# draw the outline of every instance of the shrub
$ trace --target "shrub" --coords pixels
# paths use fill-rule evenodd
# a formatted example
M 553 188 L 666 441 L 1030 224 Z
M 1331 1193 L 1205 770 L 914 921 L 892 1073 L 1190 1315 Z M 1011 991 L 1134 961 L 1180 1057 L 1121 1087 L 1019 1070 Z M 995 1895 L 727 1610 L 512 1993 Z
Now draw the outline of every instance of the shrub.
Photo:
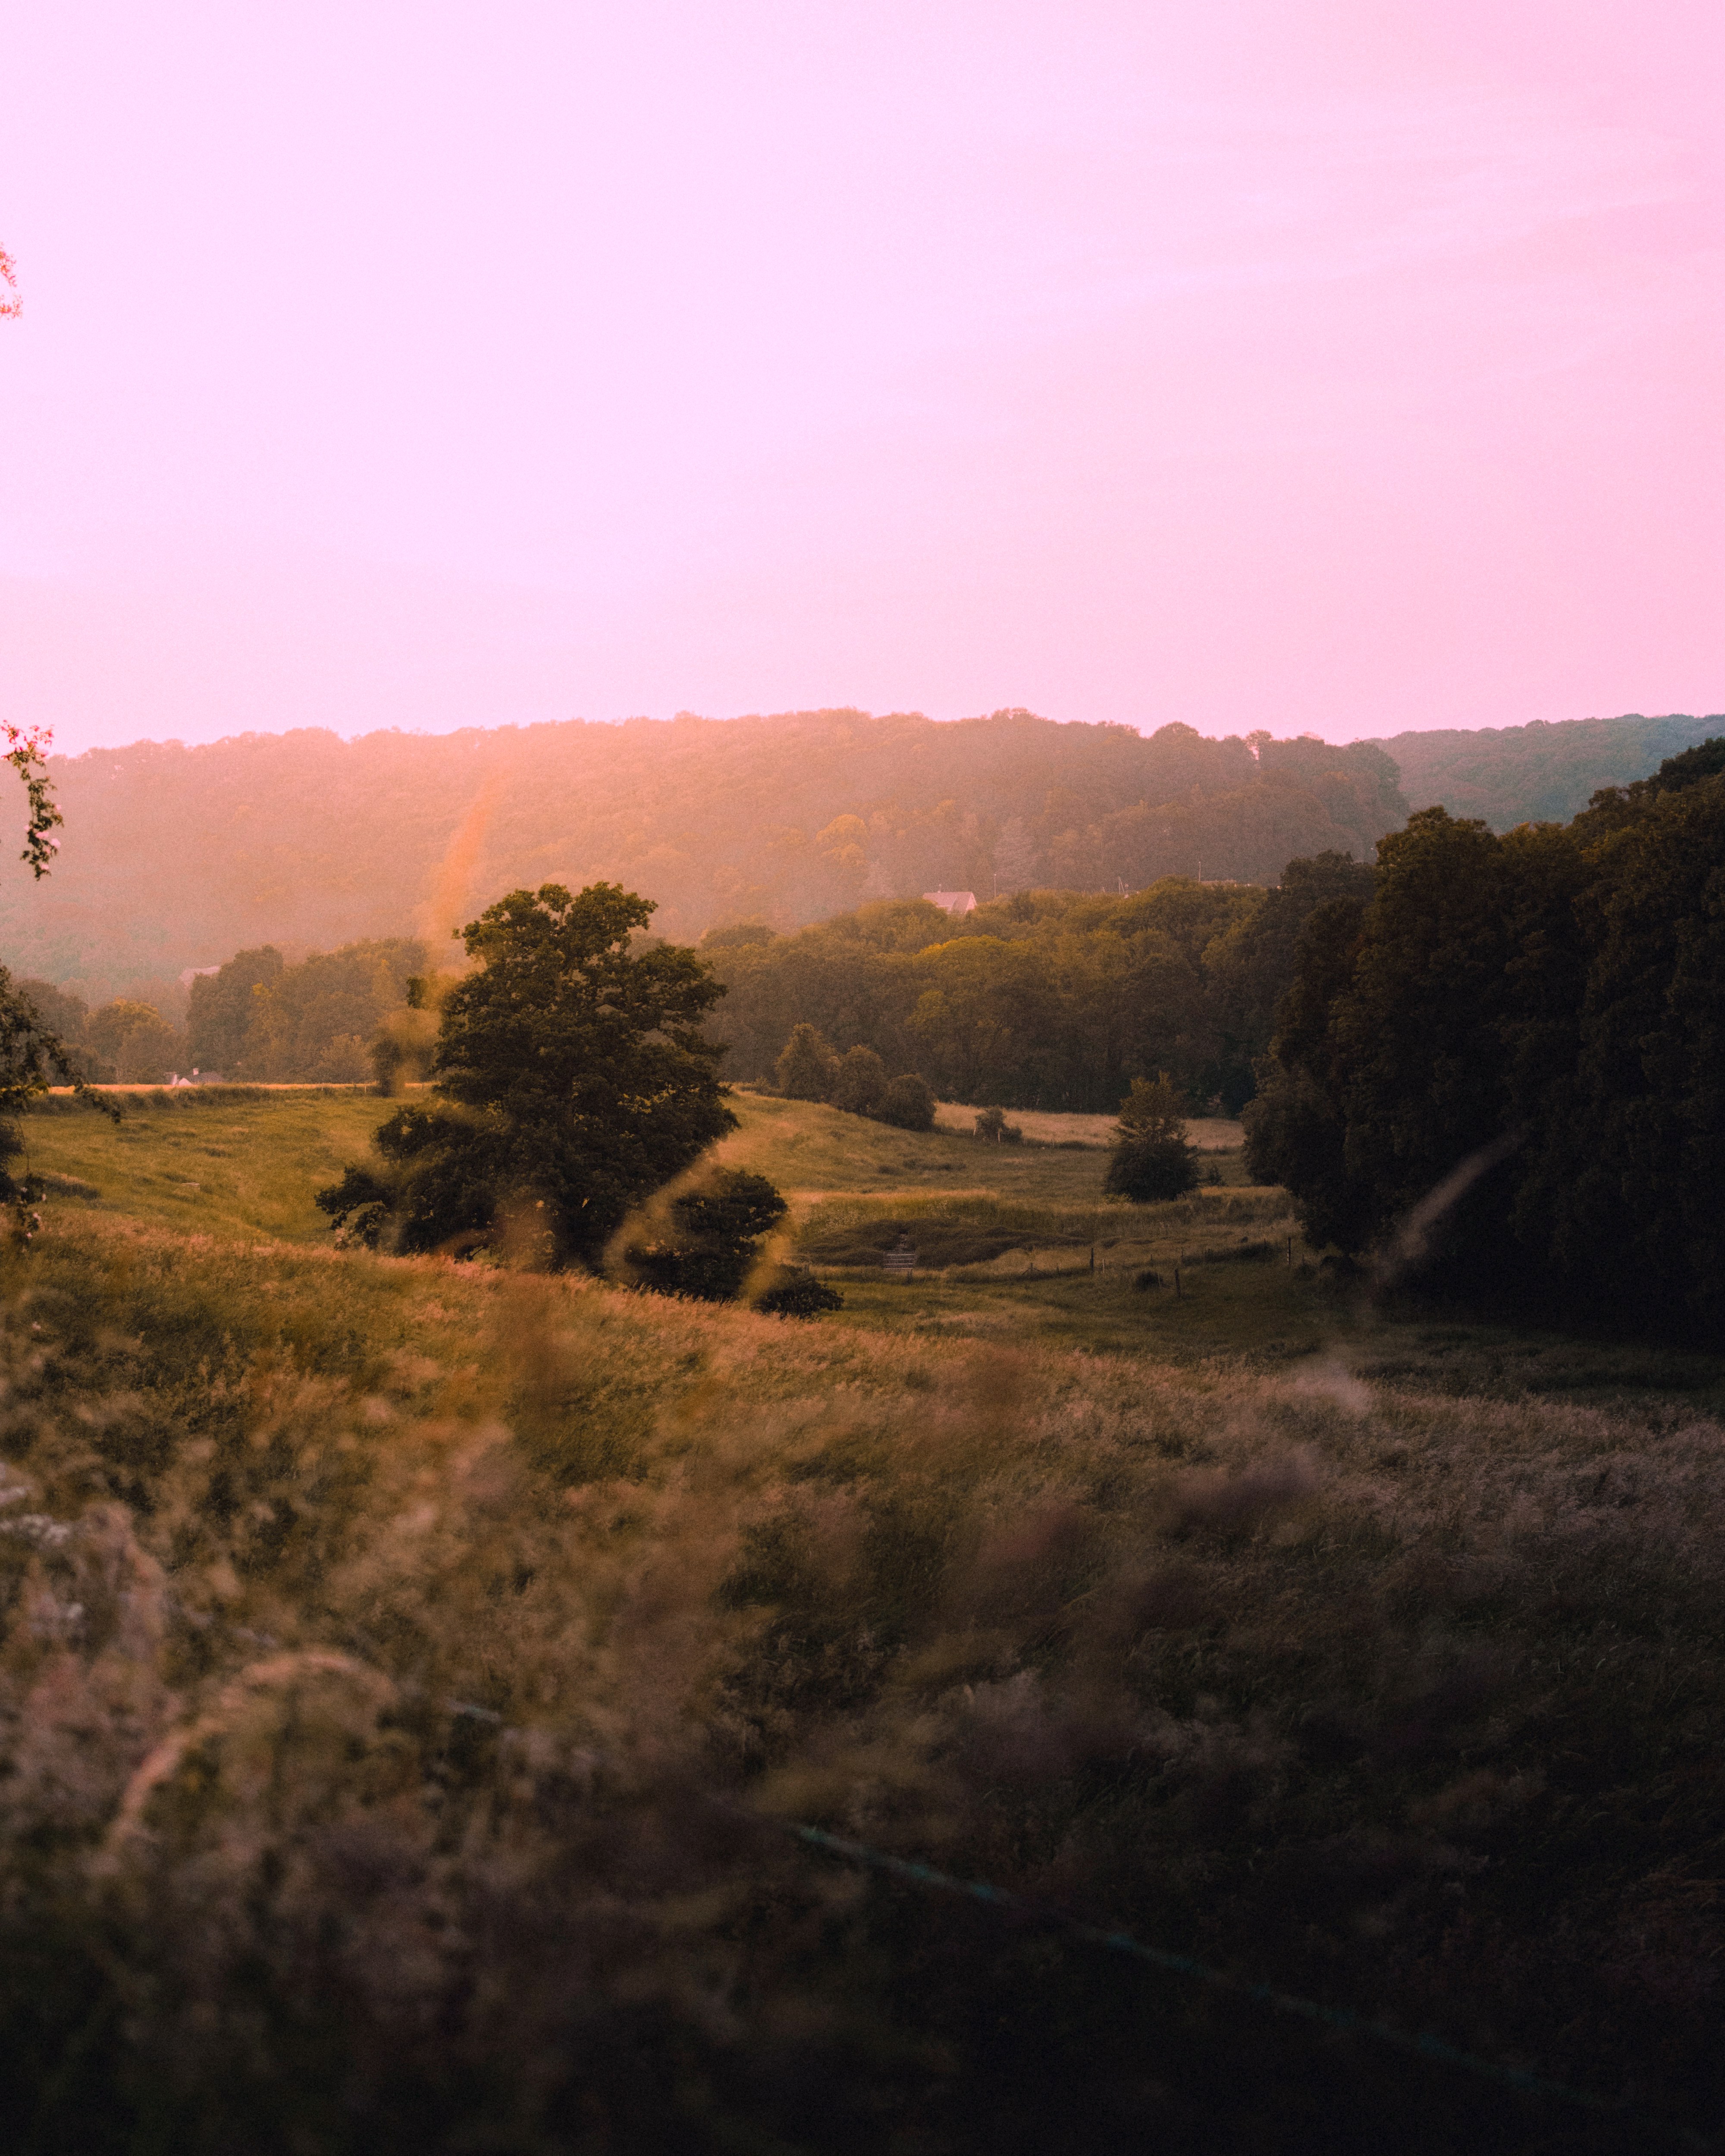
M 980 1139 L 989 1142 L 1017 1144 L 1023 1142 L 1022 1127 L 1007 1123 L 1003 1109 L 996 1106 L 990 1106 L 979 1111 L 975 1119 L 975 1134 Z
M 754 1308 L 763 1313 L 812 1319 L 824 1312 L 843 1308 L 843 1295 L 819 1280 L 805 1267 L 785 1267 L 772 1287 L 755 1299 Z
M 1137 1077 L 1121 1106 L 1117 1136 L 1105 1179 L 1105 1190 L 1142 1204 L 1178 1197 L 1194 1187 L 1198 1178 L 1196 1156 L 1184 1137 L 1184 1103 L 1177 1088 L 1164 1071 L 1154 1083 Z
M 630 1264 L 654 1291 L 710 1301 L 732 1301 L 741 1292 L 757 1257 L 757 1241 L 783 1218 L 788 1209 L 781 1194 L 768 1179 L 747 1171 L 735 1170 L 722 1173 L 709 1188 L 684 1194 L 671 1207 L 677 1237 L 670 1243 L 631 1249 L 625 1254 Z
M 890 1081 L 873 1113 L 875 1119 L 895 1127 L 919 1132 L 932 1130 L 935 1122 L 935 1100 L 928 1084 L 915 1073 L 905 1073 Z
M 788 1098 L 824 1102 L 831 1098 L 840 1069 L 839 1058 L 824 1036 L 811 1024 L 799 1022 L 793 1029 L 775 1065 L 775 1072 L 780 1092 Z
M 1148 1203 L 1179 1197 L 1195 1186 L 1198 1178 L 1192 1149 L 1182 1140 L 1122 1137 L 1111 1150 L 1104 1186 L 1109 1194 L 1122 1196 L 1136 1203 Z
M 339 1247 L 378 1248 L 388 1221 L 395 1194 L 363 1166 L 349 1166 L 340 1183 L 315 1193 L 314 1203 L 328 1215 Z
M 839 1062 L 830 1096 L 831 1105 L 847 1112 L 862 1116 L 872 1115 L 888 1085 L 884 1063 L 875 1050 L 860 1045 L 852 1048 Z

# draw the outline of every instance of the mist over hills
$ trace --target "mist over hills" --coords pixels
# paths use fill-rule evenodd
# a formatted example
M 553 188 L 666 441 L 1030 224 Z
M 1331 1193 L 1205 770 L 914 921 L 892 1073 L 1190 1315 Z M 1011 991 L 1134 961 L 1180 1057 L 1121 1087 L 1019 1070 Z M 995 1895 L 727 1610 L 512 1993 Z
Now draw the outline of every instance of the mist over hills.
M 1720 721 L 1625 719 L 1329 746 L 1312 737 L 1208 738 L 1177 722 L 1147 736 L 1119 724 L 1055 724 L 1018 710 L 957 722 L 835 710 L 729 720 L 563 723 L 426 737 L 388 731 L 348 741 L 321 731 L 237 737 L 204 747 L 147 742 L 54 761 L 53 777 L 67 818 L 63 853 L 47 884 L 9 878 L 0 893 L 0 953 L 16 974 L 42 976 L 95 999 L 270 942 L 290 954 L 413 932 L 439 937 L 506 888 L 614 880 L 657 901 L 659 932 L 690 941 L 716 924 L 754 918 L 788 929 L 876 899 L 947 886 L 990 895 L 1039 885 L 1118 893 L 1170 874 L 1270 883 L 1290 858 L 1333 850 L 1367 859 L 1378 838 L 1432 800 L 1498 824 L 1570 813 L 1598 784 L 1641 776 Z

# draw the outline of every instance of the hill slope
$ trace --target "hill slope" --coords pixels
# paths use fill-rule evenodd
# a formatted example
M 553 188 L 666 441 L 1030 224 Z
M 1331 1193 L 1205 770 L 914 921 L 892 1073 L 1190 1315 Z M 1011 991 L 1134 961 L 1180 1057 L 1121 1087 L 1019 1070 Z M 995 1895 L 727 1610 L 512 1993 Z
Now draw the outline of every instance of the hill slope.
M 1414 808 L 1440 804 L 1457 816 L 1479 817 L 1501 833 L 1527 821 L 1567 821 L 1584 808 L 1594 790 L 1650 776 L 1663 760 L 1725 729 L 1725 715 L 1702 717 L 1628 716 L 1494 729 L 1408 732 L 1374 743 L 1397 762 L 1404 792 Z

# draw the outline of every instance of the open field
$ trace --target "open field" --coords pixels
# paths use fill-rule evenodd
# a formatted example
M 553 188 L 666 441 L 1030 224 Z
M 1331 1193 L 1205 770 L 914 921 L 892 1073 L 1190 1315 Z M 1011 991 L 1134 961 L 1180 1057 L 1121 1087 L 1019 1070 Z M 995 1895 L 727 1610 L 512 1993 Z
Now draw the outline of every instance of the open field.
M 1096 1151 L 991 1146 L 946 1132 L 904 1133 L 817 1106 L 736 1096 L 741 1128 L 716 1150 L 718 1159 L 768 1174 L 793 1201 L 789 1245 L 814 1241 L 812 1262 L 845 1287 L 851 1326 L 932 1327 L 995 1337 L 1038 1334 L 1117 1352 L 1285 1353 L 1312 1334 L 1313 1282 L 1287 1270 L 1306 1255 L 1280 1194 L 1224 1185 L 1170 1205 L 1137 1208 L 1101 1198 L 1101 1160 Z M 89 1110 L 33 1115 L 24 1122 L 28 1164 L 41 1173 L 87 1186 L 94 1198 L 53 1190 L 53 1206 L 107 1213 L 215 1236 L 322 1246 L 330 1235 L 311 1195 L 362 1157 L 387 1106 L 366 1091 L 282 1088 L 231 1098 L 218 1094 L 138 1094 L 117 1128 Z M 855 1258 L 859 1238 L 883 1220 L 923 1245 L 917 1278 L 886 1282 L 821 1256 L 835 1239 Z M 1148 1269 L 1158 1284 L 1137 1290 L 1130 1278 Z M 1211 1263 L 1245 1245 L 1246 1263 Z M 942 1232 L 957 1255 L 938 1255 Z
M 1111 1143 L 1117 1126 L 1112 1115 L 1068 1114 L 1009 1109 L 1006 1120 L 1021 1128 L 1027 1141 L 1046 1145 L 1081 1145 L 1104 1148 Z M 1244 1142 L 1244 1127 L 1236 1120 L 1204 1117 L 1190 1119 L 1185 1127 L 1188 1141 L 1198 1150 L 1207 1153 L 1238 1151 Z M 937 1127 L 973 1135 L 978 1110 L 962 1104 L 942 1101 L 937 1104 Z
M 950 1177 L 954 1191 L 983 1192 L 1011 1201 L 1072 1204 L 1100 1202 L 1105 1171 L 1104 1142 L 1087 1132 L 1092 1124 L 1111 1132 L 1111 1121 L 1090 1117 L 1012 1116 L 1027 1127 L 1034 1120 L 1062 1133 L 1042 1142 L 1016 1146 L 987 1143 L 973 1136 L 974 1110 L 952 1110 L 928 1134 L 902 1132 L 829 1108 L 739 1091 L 732 1101 L 743 1127 L 718 1149 L 726 1161 L 771 1174 L 788 1193 L 807 1198 L 843 1192 L 934 1186 Z M 1211 1147 L 1213 1165 L 1228 1183 L 1244 1181 L 1237 1125 L 1194 1123 L 1194 1143 L 1224 1132 L 1235 1133 L 1232 1148 Z
M 54 1199 L 30 1256 L 5 1260 L 0 1476 L 0 2082 L 38 2092 L 41 2149 L 689 2151 L 1086 2156 L 1114 2150 L 1623 2152 L 1676 2146 L 1665 2121 L 1712 2130 L 1725 2105 L 1717 2029 L 1725 1727 L 1725 1383 L 1704 1359 L 1372 1312 L 1283 1253 L 1183 1269 L 1180 1299 L 1117 1265 L 1032 1274 L 1016 1252 L 902 1281 L 838 1266 L 845 1311 L 814 1325 L 661 1300 L 589 1281 L 331 1251 L 308 1193 L 364 1148 L 377 1100 L 314 1095 L 146 1109 L 117 1133 L 88 1115 L 28 1118 L 34 1163 L 103 1192 Z M 1095 1153 L 988 1149 L 938 1132 L 920 1140 L 796 1104 L 747 1101 L 726 1152 L 803 1190 L 797 1235 L 856 1235 L 900 1210 L 920 1235 L 1085 1234 L 1106 1215 L 1154 1259 L 1266 1237 L 1281 1194 L 1224 1187 L 1168 1208 L 1100 1208 Z M 789 1822 L 993 1883 L 1236 1974 L 1631 2102 L 1597 2115 L 1195 1988 L 1060 1933 L 833 1862 L 786 1832 Z
M 189 1088 L 179 1091 L 102 1088 L 123 1107 L 119 1126 L 60 1094 L 22 1122 L 26 1166 L 41 1174 L 84 1182 L 100 1194 L 80 1200 L 53 1192 L 53 1200 L 219 1236 L 316 1243 L 328 1240 L 327 1223 L 311 1204 L 311 1192 L 339 1178 L 347 1164 L 362 1159 L 388 1107 L 367 1088 Z
M 836 1327 L 1024 1345 L 1047 1342 L 1196 1365 L 1219 1357 L 1269 1369 L 1322 1348 L 1407 1382 L 1500 1397 L 1532 1390 L 1614 1399 L 1650 1387 L 1725 1402 L 1708 1359 L 1480 1324 L 1389 1316 L 1336 1292 L 1313 1271 L 1280 1194 L 1232 1182 L 1164 1206 L 1134 1207 L 1101 1198 L 1101 1163 L 1089 1152 L 985 1146 L 948 1132 L 901 1133 L 826 1108 L 740 1094 L 734 1100 L 742 1127 L 715 1150 L 720 1160 L 768 1173 L 793 1200 L 787 1246 L 889 1224 L 937 1251 L 930 1233 L 1011 1235 L 1000 1256 L 981 1264 L 922 1265 L 908 1281 L 851 1265 L 816 1263 L 847 1298 Z M 28 1163 L 39 1172 L 85 1185 L 94 1197 L 52 1189 L 45 1211 L 51 1227 L 107 1217 L 204 1237 L 329 1249 L 330 1234 L 310 1194 L 363 1156 L 386 1106 L 365 1089 L 280 1088 L 146 1096 L 117 1129 L 95 1113 L 59 1102 L 23 1122 Z M 1132 1286 L 1143 1270 L 1158 1273 L 1160 1286 Z M 1249 1255 L 1225 1261 L 1244 1240 Z

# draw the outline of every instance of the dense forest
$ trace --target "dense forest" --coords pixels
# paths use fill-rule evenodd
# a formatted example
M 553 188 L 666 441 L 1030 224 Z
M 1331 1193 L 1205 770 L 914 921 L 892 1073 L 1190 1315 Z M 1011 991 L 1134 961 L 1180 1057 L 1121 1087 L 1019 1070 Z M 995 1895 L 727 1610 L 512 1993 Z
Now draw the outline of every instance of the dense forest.
M 1277 1003 L 1291 978 L 1296 936 L 1313 910 L 1334 899 L 1369 896 L 1373 870 L 1335 852 L 1289 863 L 1275 890 L 1167 877 L 1129 898 L 1109 900 L 1063 891 L 1032 891 L 983 906 L 957 921 L 922 900 L 880 902 L 786 937 L 755 924 L 711 931 L 699 947 L 730 991 L 710 1025 L 728 1044 L 727 1076 L 767 1082 L 793 1025 L 813 1024 L 838 1053 L 867 1047 L 892 1071 L 915 1070 L 945 1098 L 1019 1107 L 1112 1113 L 1135 1077 L 1168 1072 L 1194 1106 L 1236 1111 L 1254 1091 L 1254 1063 L 1269 1045 Z
M 371 1075 L 370 1045 L 414 973 L 439 968 L 449 933 L 501 888 L 614 880 L 654 901 L 656 936 L 702 945 L 731 993 L 713 1024 L 734 1079 L 767 1081 L 793 1024 L 813 1024 L 841 1051 L 861 1045 L 952 1096 L 1009 1105 L 1111 1110 L 1132 1077 L 1167 1070 L 1195 1104 L 1246 1101 L 1313 886 L 1289 862 L 1364 863 L 1415 803 L 1479 816 L 1494 829 L 1571 812 L 1600 783 L 1635 779 L 1705 723 L 1684 718 L 1591 721 L 1331 747 L 1312 737 L 1205 739 L 1187 726 L 1057 726 L 1019 711 L 956 724 L 834 711 L 762 719 L 541 726 L 441 737 L 245 737 L 198 749 L 151 743 L 54 763 L 69 816 L 65 848 L 49 882 L 0 893 L 8 954 L 37 1008 L 96 1080 L 151 1080 L 196 1067 L 249 1081 L 358 1081 Z M 952 921 L 916 896 L 932 886 L 974 891 L 978 911 Z
M 408 979 L 429 968 L 428 948 L 415 939 L 367 940 L 289 966 L 274 945 L 242 951 L 224 965 L 191 981 L 183 1025 L 158 1008 L 134 998 L 116 998 L 92 1010 L 82 998 L 38 978 L 17 983 L 49 1029 L 65 1045 L 82 1075 L 95 1083 L 159 1083 L 172 1072 L 201 1072 L 246 1082 L 349 1083 L 367 1081 L 375 1074 L 371 1050 L 385 1020 L 405 1007 Z
M 1193 1108 L 1238 1109 L 1254 1092 L 1254 1064 L 1269 1045 L 1277 1004 L 1292 978 L 1296 937 L 1314 909 L 1337 897 L 1369 896 L 1373 870 L 1343 854 L 1289 862 L 1276 888 L 1165 878 L 1127 900 L 1040 889 L 989 903 L 957 920 L 922 899 L 878 901 L 787 936 L 755 922 L 709 931 L 697 949 L 727 993 L 706 1023 L 708 1038 L 725 1045 L 726 1079 L 769 1085 L 793 1029 L 812 1025 L 838 1053 L 865 1047 L 895 1073 L 914 1072 L 942 1096 L 984 1105 L 1111 1113 L 1135 1077 L 1169 1073 Z M 192 982 L 183 1025 L 133 998 L 97 1007 L 38 978 L 18 983 L 45 1022 L 74 1052 L 85 1076 L 99 1082 L 159 1082 L 171 1070 L 200 1070 L 243 1082 L 359 1082 L 374 1075 L 373 1043 L 408 1004 L 410 980 L 433 969 L 435 953 L 416 938 L 367 940 L 290 965 L 273 944 L 250 948 Z
M 1434 807 L 1381 844 L 1374 891 L 1328 901 L 1304 923 L 1262 1094 L 1249 1111 L 1250 1154 L 1256 1173 L 1292 1191 L 1312 1241 L 1373 1255 L 1379 1273 L 1572 1324 L 1579 1317 L 1717 1341 L 1725 1280 L 1725 736 L 1666 761 L 1654 778 L 1604 791 L 1568 825 L 1523 826 L 1504 836 Z
M 1289 858 L 1334 850 L 1362 857 L 1409 812 L 1392 761 L 1378 748 L 1253 736 L 1214 741 L 1175 723 L 1147 737 L 1123 725 L 1056 725 L 1019 711 L 954 723 L 839 711 L 747 719 L 504 728 L 433 737 L 380 732 L 347 743 L 324 732 L 244 737 L 202 747 L 146 743 L 52 763 L 67 829 L 54 877 L 40 891 L 0 890 L 0 943 L 15 974 L 46 978 L 96 1004 L 122 992 L 172 1010 L 179 974 L 269 942 L 292 958 L 361 940 L 449 932 L 506 889 L 614 881 L 655 901 L 657 932 L 683 942 L 722 922 L 758 919 L 781 931 L 934 887 L 973 889 L 980 899 L 1040 886 L 1120 894 L 1170 875 L 1273 882 Z

